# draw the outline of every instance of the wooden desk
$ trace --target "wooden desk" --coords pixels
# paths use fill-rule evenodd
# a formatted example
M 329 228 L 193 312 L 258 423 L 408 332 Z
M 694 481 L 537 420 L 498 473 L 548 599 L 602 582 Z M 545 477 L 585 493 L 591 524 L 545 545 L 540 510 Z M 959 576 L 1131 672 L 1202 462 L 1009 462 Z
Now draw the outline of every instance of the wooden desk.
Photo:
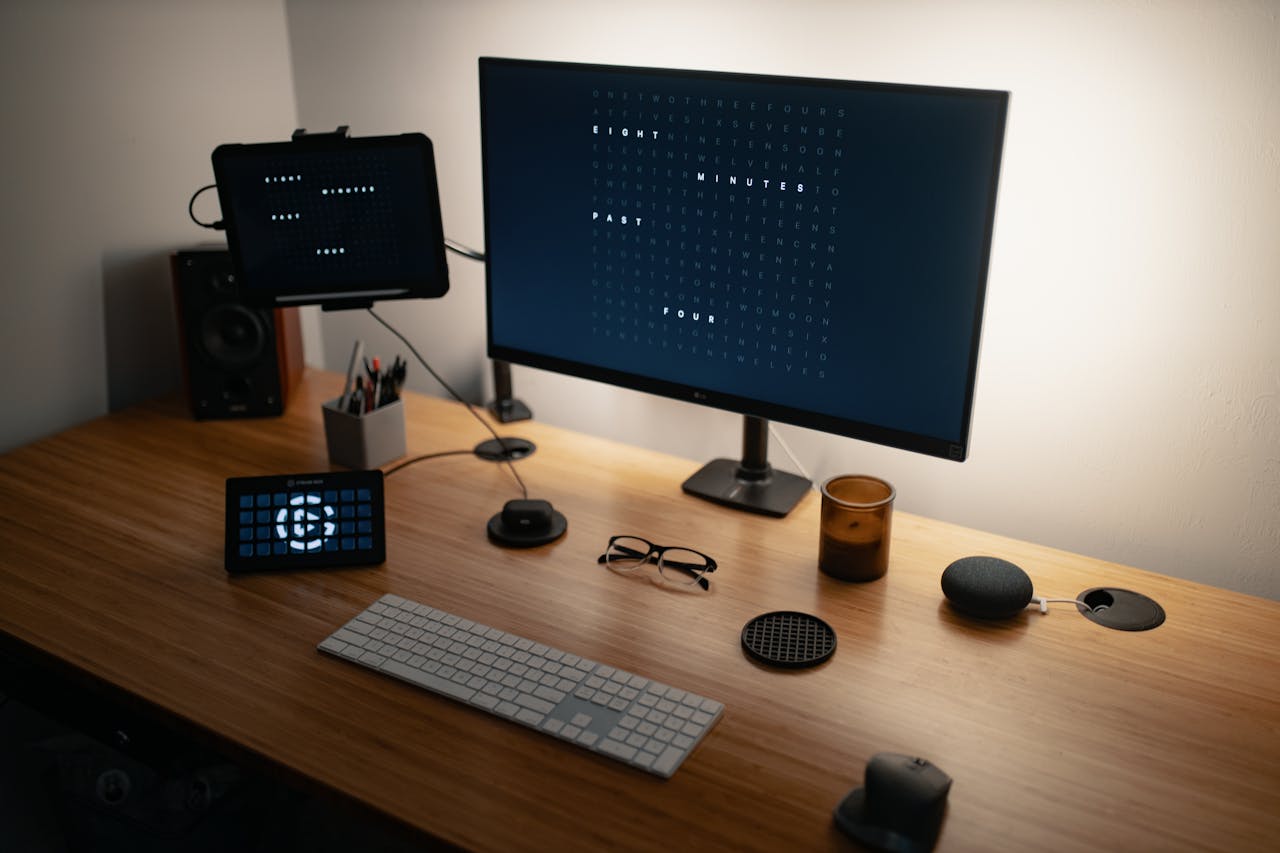
M 319 406 L 342 384 L 334 374 L 310 372 L 283 419 L 194 423 L 177 401 L 161 401 L 109 416 L 0 457 L 0 631 L 199 729 L 451 843 L 484 850 L 717 849 L 853 849 L 832 825 L 831 811 L 879 750 L 923 754 L 955 778 L 939 849 L 1274 849 L 1280 828 L 1280 604 L 897 513 L 889 575 L 869 585 L 842 585 L 815 570 L 818 498 L 811 493 L 785 521 L 738 513 L 681 494 L 679 484 L 697 464 L 526 421 L 502 431 L 534 440 L 539 451 L 518 465 L 534 496 L 550 499 L 570 520 L 566 538 L 533 551 L 500 550 L 486 541 L 485 521 L 518 491 L 507 469 L 469 456 L 444 457 L 405 468 L 387 479 L 388 561 L 380 568 L 228 578 L 222 567 L 224 477 L 328 470 Z M 719 699 L 728 706 L 722 721 L 668 782 L 315 652 L 319 639 L 384 592 L 393 592 Z M 1070 596 L 1095 585 L 1119 586 L 1149 594 L 1165 607 L 1169 620 L 1154 632 L 1124 633 L 1095 626 L 1066 605 L 997 625 L 965 621 L 943 604 L 938 577 L 950 560 L 969 554 L 996 554 L 1026 567 L 1043 594 Z M 739 648 L 739 632 L 750 617 L 775 608 L 811 611 L 830 622 L 840 635 L 836 655 L 819 669 L 795 673 L 768 671 L 749 661 Z M 601 569 L 594 560 L 615 532 L 704 549 L 721 563 L 709 594 L 685 594 Z M 410 454 L 469 448 L 486 436 L 459 405 L 412 394 L 406 402 Z

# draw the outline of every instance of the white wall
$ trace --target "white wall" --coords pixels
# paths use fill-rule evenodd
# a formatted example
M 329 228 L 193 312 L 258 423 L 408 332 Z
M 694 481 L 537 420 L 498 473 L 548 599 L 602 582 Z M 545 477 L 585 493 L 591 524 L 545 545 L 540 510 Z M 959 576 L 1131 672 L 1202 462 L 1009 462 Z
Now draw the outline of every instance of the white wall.
M 212 2 L 149 0 L 4 0 L 0 7 L 0 268 L 4 271 L 0 308 L 0 356 L 6 387 L 0 418 L 0 452 L 179 385 L 177 338 L 167 257 L 172 249 L 223 237 L 190 223 L 185 206 L 194 189 L 213 181 L 209 154 L 219 142 L 286 138 L 296 123 L 283 0 Z M 216 195 L 207 193 L 196 208 L 205 219 L 217 217 Z
M 299 120 L 319 130 L 347 122 L 358 135 L 421 129 L 435 141 L 447 235 L 463 243 L 483 247 L 476 57 L 492 55 L 998 88 L 1012 90 L 970 460 L 959 465 L 785 426 L 780 429 L 813 476 L 871 470 L 898 485 L 900 508 L 1204 582 L 1280 599 L 1280 89 L 1280 27 L 1274 2 L 1128 2 L 745 2 L 741 0 L 623 3 L 594 0 L 345 3 L 334 0 L 288 0 Z M 516 389 L 538 418 L 699 459 L 737 453 L 741 419 L 679 403 L 516 367 Z M 478 401 L 485 395 L 482 267 L 451 257 L 452 292 L 440 301 L 385 308 L 452 382 Z M 366 316 L 326 317 L 327 364 L 338 369 L 357 335 L 398 351 Z M 416 386 L 438 393 L 420 374 Z
M 359 135 L 420 129 L 436 140 L 447 234 L 482 247 L 475 58 L 484 54 L 1004 88 L 1013 91 L 970 461 L 957 465 L 785 426 L 780 428 L 815 478 L 850 469 L 878 472 L 898 485 L 900 508 L 1280 599 L 1280 241 L 1280 26 L 1271 3 L 1003 2 L 585 2 L 287 2 L 287 25 L 279 2 L 8 2 L 0 4 L 0 163 L 4 163 L 0 245 L 6 260 L 0 350 L 10 376 L 36 377 L 0 419 L 0 451 L 83 420 L 167 381 L 110 365 L 145 365 L 145 350 L 108 340 L 108 329 L 172 335 L 163 311 L 164 254 L 208 234 L 185 221 L 189 191 L 210 180 L 208 153 L 219 141 L 280 139 L 296 124 L 319 130 L 346 123 Z M 700 459 L 737 452 L 741 421 L 731 415 L 516 367 L 516 388 L 539 418 Z M 452 294 L 439 301 L 385 307 L 464 394 L 484 397 L 482 268 L 454 258 Z M 359 314 L 325 318 L 326 362 L 340 369 L 355 334 L 395 349 Z

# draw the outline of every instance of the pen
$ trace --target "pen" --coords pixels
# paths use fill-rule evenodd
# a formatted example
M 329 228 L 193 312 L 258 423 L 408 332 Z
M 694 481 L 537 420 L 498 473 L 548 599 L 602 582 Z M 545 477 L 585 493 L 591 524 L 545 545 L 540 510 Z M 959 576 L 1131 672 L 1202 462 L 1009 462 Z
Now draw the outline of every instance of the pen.
M 349 396 L 346 409 L 349 414 L 356 415 L 362 414 L 364 406 L 364 400 L 363 377 L 356 376 L 354 384 L 354 388 Z
M 364 345 L 362 340 L 357 340 L 354 345 L 339 406 L 341 410 L 349 410 L 353 388 L 353 381 L 358 379 L 357 372 L 357 366 L 362 361 Z
M 397 356 L 393 365 L 392 374 L 394 400 L 398 400 L 405 381 L 407 370 L 407 362 Z

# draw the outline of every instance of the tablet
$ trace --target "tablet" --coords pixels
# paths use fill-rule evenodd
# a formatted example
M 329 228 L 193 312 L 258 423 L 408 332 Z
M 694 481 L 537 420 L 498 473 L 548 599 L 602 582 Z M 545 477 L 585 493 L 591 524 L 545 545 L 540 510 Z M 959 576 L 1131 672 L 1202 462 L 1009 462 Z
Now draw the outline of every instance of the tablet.
M 350 138 L 343 132 L 309 135 L 300 132 L 289 142 L 219 145 L 211 157 L 240 300 L 255 306 L 321 305 L 330 309 L 367 307 L 380 300 L 440 297 L 448 291 L 448 277 L 433 151 L 429 138 L 419 133 L 380 137 Z

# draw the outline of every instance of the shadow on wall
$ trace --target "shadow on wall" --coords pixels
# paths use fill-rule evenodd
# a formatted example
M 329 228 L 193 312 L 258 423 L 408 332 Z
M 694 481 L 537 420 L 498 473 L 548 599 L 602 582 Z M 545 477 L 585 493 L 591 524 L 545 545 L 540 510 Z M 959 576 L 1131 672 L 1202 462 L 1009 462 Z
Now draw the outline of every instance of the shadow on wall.
M 181 357 L 169 253 L 154 251 L 114 251 L 103 253 L 102 264 L 104 330 L 108 409 L 114 412 L 154 397 L 178 391 L 182 383 Z

